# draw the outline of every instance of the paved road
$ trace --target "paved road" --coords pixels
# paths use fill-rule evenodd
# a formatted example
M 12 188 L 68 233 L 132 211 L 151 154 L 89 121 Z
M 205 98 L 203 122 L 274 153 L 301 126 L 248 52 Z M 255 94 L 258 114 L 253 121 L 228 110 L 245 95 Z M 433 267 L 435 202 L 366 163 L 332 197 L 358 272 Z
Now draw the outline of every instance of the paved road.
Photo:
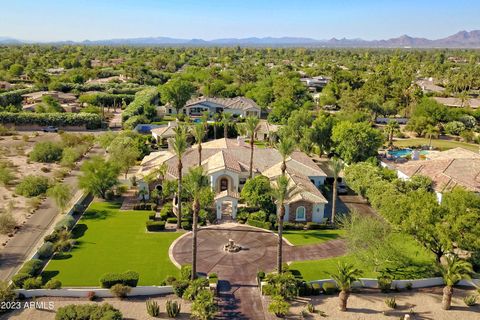
M 52 199 L 47 198 L 30 218 L 26 222 L 21 228 L 0 252 L 0 280 L 9 280 L 26 260 L 30 258 L 36 248 L 40 246 L 43 238 L 57 220 L 61 218 L 57 215 L 59 210 Z M 79 172 L 78 168 L 70 172 L 72 173 L 63 180 L 76 194 L 71 198 L 76 200 L 79 190 L 77 184 L 77 179 Z M 99 155 L 103 153 L 103 150 L 99 148 L 93 148 L 89 153 L 82 161 L 86 160 L 93 155 Z
M 277 236 L 273 233 L 263 230 L 236 224 L 226 224 L 199 229 L 198 237 L 198 263 L 197 268 L 199 272 L 207 274 L 213 272 L 217 273 L 221 280 L 219 284 L 219 293 L 221 312 L 220 318 L 227 319 L 265 319 L 259 291 L 256 285 L 256 275 L 258 271 L 272 271 L 276 265 Z M 345 254 L 345 247 L 342 240 L 333 240 L 325 243 L 293 247 L 284 242 L 284 261 L 290 261 L 326 258 Z M 175 243 L 172 249 L 172 254 L 177 263 L 181 264 L 191 263 L 191 232 Z M 241 251 L 236 253 L 228 253 L 223 250 L 223 246 L 227 243 L 230 238 L 243 247 Z

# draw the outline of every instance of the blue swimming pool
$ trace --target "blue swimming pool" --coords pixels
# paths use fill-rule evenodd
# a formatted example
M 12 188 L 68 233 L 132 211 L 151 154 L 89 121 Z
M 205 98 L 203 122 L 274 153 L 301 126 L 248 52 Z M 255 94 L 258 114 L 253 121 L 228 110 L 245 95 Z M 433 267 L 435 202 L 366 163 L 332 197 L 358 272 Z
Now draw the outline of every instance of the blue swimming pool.
M 396 158 L 403 157 L 411 156 L 413 151 L 412 149 L 406 148 L 405 149 L 401 149 L 393 150 L 388 151 L 388 154 Z M 425 155 L 428 154 L 428 151 L 426 150 L 422 150 L 418 153 L 421 155 Z

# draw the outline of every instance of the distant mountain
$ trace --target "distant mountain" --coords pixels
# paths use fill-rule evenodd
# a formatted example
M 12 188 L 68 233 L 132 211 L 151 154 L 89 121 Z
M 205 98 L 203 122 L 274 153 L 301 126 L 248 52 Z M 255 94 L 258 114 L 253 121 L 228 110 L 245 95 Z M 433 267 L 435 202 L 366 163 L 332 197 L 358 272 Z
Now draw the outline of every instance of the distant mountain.
M 297 46 L 314 47 L 360 47 L 385 48 L 480 48 L 480 30 L 472 31 L 461 31 L 445 38 L 433 40 L 424 38 L 420 38 L 403 35 L 399 37 L 385 40 L 374 40 L 352 39 L 343 38 L 341 39 L 334 38 L 327 40 L 318 40 L 310 38 L 294 37 L 281 37 L 277 38 L 271 37 L 257 38 L 259 37 L 241 38 L 226 38 L 210 40 L 196 39 L 184 39 L 165 37 L 150 37 L 100 40 L 87 40 L 79 42 L 72 41 L 46 42 L 42 42 L 45 44 L 53 44 L 58 45 L 69 44 L 92 45 L 114 45 L 119 46 L 123 45 L 132 46 L 234 46 L 238 45 L 242 46 L 263 47 L 293 47 Z M 0 45 L 13 44 L 39 43 L 40 42 L 24 41 L 6 37 L 0 37 Z

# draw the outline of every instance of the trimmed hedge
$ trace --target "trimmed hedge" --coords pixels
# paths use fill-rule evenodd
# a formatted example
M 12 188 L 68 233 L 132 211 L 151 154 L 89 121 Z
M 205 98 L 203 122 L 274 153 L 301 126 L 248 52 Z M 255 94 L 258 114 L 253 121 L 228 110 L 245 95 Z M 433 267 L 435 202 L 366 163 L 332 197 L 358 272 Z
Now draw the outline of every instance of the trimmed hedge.
M 152 221 L 150 220 L 146 222 L 146 227 L 148 231 L 161 231 L 165 230 L 165 221 Z
M 102 121 L 100 115 L 87 113 L 38 113 L 22 112 L 18 113 L 4 112 L 0 112 L 0 124 L 28 125 L 53 126 L 59 127 L 72 126 L 81 126 L 85 125 L 87 129 L 97 129 L 102 127 Z
M 19 273 L 23 273 L 31 275 L 29 276 L 34 276 L 38 274 L 41 270 L 43 266 L 43 262 L 41 260 L 37 259 L 32 259 L 28 261 L 27 261 L 18 272 Z
M 139 279 L 139 275 L 137 272 L 133 271 L 126 271 L 128 272 L 120 273 L 108 273 L 103 275 L 100 279 L 100 283 L 102 288 L 110 288 L 116 284 L 120 284 L 132 287 L 136 287 Z
M 271 222 L 265 222 L 252 219 L 249 218 L 247 221 L 247 224 L 251 226 L 252 226 L 269 230 L 273 227 L 272 226 Z
M 114 308 L 111 304 L 106 303 L 101 305 L 97 304 L 73 304 L 69 305 L 59 308 L 54 319 L 58 320 L 87 319 L 117 320 L 123 319 L 123 315 L 119 310 Z

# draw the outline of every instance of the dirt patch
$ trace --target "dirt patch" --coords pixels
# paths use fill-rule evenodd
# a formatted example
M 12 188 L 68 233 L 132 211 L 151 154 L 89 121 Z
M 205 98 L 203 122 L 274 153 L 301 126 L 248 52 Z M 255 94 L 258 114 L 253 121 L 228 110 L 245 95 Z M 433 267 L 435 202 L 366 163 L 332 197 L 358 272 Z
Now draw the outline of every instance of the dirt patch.
M 122 312 L 124 319 L 169 319 L 166 314 L 165 309 L 165 302 L 168 300 L 175 300 L 181 302 L 181 315 L 176 319 L 190 319 L 190 302 L 179 299 L 175 295 L 163 296 L 149 297 L 159 304 L 161 313 L 159 318 L 150 317 L 147 313 L 145 303 L 148 298 L 146 297 L 134 297 L 123 300 L 121 300 L 114 298 L 106 298 L 93 302 L 89 301 L 85 298 L 59 298 L 45 297 L 36 299 L 35 302 L 43 302 L 47 304 L 53 301 L 54 310 L 50 310 L 28 309 L 16 311 L 5 315 L 0 319 L 4 320 L 8 319 L 23 320 L 37 319 L 42 320 L 54 320 L 56 311 L 59 308 L 71 304 L 77 304 L 108 303 Z

